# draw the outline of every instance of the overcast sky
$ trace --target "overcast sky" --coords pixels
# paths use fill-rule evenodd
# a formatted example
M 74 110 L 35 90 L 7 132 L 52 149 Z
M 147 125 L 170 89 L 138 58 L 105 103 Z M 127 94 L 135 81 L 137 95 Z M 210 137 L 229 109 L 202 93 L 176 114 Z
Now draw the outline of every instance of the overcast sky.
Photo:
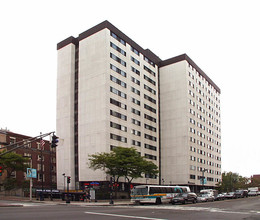
M 259 131 L 260 119 L 259 115 L 260 59 L 260 1 L 256 0 L 220 0 L 216 1 L 202 0 L 179 1 L 171 0 L 156 1 L 152 0 L 117 0 L 92 1 L 84 0 L 75 0 L 71 1 L 63 0 L 11 0 L 1 1 L 0 8 L 1 33 L 0 38 L 0 76 L 1 88 L 0 128 L 6 128 L 13 132 L 35 137 L 41 132 L 45 133 L 56 130 L 56 101 L 57 43 L 70 36 L 76 37 L 81 33 L 105 20 L 109 21 L 146 50 L 147 47 L 163 60 L 185 53 L 221 88 L 222 149 L 222 171 L 229 171 L 236 172 L 243 176 L 249 176 L 255 174 L 260 174 L 260 162 Z

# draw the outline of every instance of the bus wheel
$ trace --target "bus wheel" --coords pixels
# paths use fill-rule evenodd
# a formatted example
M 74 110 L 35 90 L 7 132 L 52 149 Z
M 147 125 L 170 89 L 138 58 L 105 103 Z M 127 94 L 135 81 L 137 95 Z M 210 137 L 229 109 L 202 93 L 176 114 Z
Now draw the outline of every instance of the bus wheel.
M 160 205 L 161 204 L 161 200 L 158 196 L 158 198 L 156 198 L 156 205 Z

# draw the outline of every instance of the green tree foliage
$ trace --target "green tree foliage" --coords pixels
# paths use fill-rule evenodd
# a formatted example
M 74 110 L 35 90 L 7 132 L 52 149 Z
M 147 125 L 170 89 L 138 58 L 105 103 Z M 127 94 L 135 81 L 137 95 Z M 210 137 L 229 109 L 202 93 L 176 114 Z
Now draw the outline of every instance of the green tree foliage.
M 26 168 L 29 166 L 26 164 L 29 160 L 29 158 L 26 158 L 19 154 L 13 153 L 15 152 L 11 152 L 6 154 L 0 157 L 0 163 L 3 167 L 3 171 L 4 169 L 7 173 L 7 178 L 10 178 L 12 173 L 12 172 L 17 171 L 26 171 Z
M 90 155 L 90 168 L 94 169 L 94 170 L 98 169 L 102 169 L 107 174 L 115 177 L 116 183 L 120 177 L 125 177 L 129 184 L 135 178 L 141 178 L 144 174 L 155 175 L 159 173 L 158 168 L 152 161 L 148 161 L 137 152 L 135 148 L 130 148 L 116 147 L 109 153 L 99 153 Z
M 29 160 L 28 158 L 25 158 L 21 155 L 17 154 L 13 152 L 10 152 L 0 157 L 0 164 L 2 165 L 4 173 L 5 171 L 6 173 L 6 180 L 4 180 L 4 187 L 6 190 L 10 190 L 16 187 L 17 183 L 16 184 L 16 179 L 12 179 L 11 176 L 14 171 L 21 171 L 25 172 L 28 166 L 27 164 Z
M 239 175 L 238 173 L 227 172 L 223 172 L 225 173 L 222 173 L 222 181 L 219 185 L 218 188 L 220 192 L 229 192 L 234 191 L 238 189 L 247 189 L 248 187 L 248 179 Z

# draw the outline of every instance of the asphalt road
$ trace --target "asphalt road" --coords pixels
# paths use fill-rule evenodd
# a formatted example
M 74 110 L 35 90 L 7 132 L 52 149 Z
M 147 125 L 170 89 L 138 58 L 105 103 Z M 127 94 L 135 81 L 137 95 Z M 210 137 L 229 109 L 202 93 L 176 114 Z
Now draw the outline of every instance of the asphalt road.
M 0 219 L 3 220 L 17 219 L 22 220 L 28 219 L 47 220 L 57 219 L 62 220 L 76 219 L 83 220 L 111 220 L 132 219 L 162 220 L 166 219 L 183 220 L 225 219 L 230 220 L 260 220 L 260 197 L 254 197 L 250 198 L 229 200 L 214 202 L 202 203 L 183 205 L 173 205 L 169 204 L 163 205 L 126 206 L 88 206 L 84 204 L 79 205 L 65 204 L 53 204 L 20 202 L 24 207 L 0 207 Z

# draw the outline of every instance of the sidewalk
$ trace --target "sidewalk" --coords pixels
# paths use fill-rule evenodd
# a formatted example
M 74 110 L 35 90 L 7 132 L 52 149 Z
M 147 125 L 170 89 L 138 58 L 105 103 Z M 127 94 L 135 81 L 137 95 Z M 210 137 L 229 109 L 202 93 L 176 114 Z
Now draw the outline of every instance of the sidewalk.
M 70 203 L 65 202 L 67 201 L 63 201 L 60 199 L 53 199 L 53 201 L 49 201 L 51 200 L 47 198 L 46 197 L 44 201 L 36 200 L 34 197 L 31 202 L 28 197 L 23 197 L 5 196 L 7 197 L 0 196 L 0 207 L 16 207 L 23 206 L 22 203 L 38 203 L 53 205 L 69 205 L 88 206 L 111 206 L 126 205 L 130 205 L 134 204 L 130 202 L 130 199 L 120 200 L 113 200 L 113 204 L 109 204 L 112 202 L 109 200 L 101 200 L 96 202 L 94 201 L 89 202 L 75 201 L 70 201 Z M 22 202 L 19 205 L 6 202 L 5 201 L 6 201 L 18 202 L 16 203 Z M 5 200 L 3 201 L 1 201 L 1 200 Z

